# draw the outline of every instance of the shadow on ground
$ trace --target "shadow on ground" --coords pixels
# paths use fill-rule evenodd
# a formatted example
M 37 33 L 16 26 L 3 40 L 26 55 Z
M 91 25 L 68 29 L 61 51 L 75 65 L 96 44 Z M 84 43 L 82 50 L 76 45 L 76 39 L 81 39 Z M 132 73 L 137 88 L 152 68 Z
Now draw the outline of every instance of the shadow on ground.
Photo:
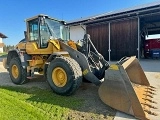
M 7 55 L 3 55 L 1 56 L 0 57 L 0 62 L 2 62 L 5 57 L 6 59 Z
M 144 71 L 149 72 L 160 72 L 160 59 L 142 59 L 141 58 L 140 63 Z

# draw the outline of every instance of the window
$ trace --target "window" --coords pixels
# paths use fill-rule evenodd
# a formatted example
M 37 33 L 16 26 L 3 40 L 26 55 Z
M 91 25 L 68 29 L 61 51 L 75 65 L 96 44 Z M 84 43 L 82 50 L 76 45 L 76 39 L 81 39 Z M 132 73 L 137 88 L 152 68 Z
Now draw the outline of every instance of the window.
M 43 47 L 47 47 L 48 40 L 50 39 L 51 34 L 46 23 L 42 24 L 40 26 L 40 31 L 41 43 L 42 48 Z
M 48 25 L 52 33 L 53 40 L 54 39 L 59 39 L 68 40 L 69 36 L 69 32 L 68 27 L 65 27 L 61 22 L 51 19 L 47 19 L 46 17 L 45 21 L 46 19 L 46 22 Z
M 36 19 L 37 20 L 33 20 L 29 22 L 29 40 L 32 41 L 37 41 L 39 37 L 38 34 L 38 20 Z

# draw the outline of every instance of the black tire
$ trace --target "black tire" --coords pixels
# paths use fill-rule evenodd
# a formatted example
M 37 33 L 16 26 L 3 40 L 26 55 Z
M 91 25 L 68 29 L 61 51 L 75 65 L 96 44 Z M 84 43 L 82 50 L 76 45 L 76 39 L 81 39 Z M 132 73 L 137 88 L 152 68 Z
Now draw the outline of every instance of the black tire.
M 27 82 L 28 81 L 27 78 L 27 73 L 26 69 L 25 69 L 22 67 L 20 59 L 17 57 L 16 58 L 12 58 L 9 65 L 9 71 L 10 77 L 13 83 L 16 84 L 20 85 Z M 13 72 L 13 71 L 12 67 L 16 67 L 18 72 L 18 73 L 17 77 L 14 77 Z
M 82 82 L 82 71 L 78 63 L 73 59 L 68 57 L 65 57 L 61 56 L 63 57 L 58 57 L 51 61 L 50 64 L 47 69 L 47 80 L 52 90 L 56 93 L 62 95 L 70 95 L 72 94 L 78 89 Z M 52 74 L 53 74 L 55 69 L 57 69 L 58 68 L 63 69 L 65 72 L 67 77 L 65 78 L 67 78 L 66 82 L 64 86 L 60 86 L 60 87 L 55 84 L 55 82 L 53 82 L 52 78 Z

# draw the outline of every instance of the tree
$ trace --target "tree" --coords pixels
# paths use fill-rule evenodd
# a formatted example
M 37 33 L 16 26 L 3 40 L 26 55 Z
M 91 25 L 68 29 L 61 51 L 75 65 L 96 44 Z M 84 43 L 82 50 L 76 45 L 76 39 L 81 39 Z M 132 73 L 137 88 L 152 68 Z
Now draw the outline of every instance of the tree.
M 15 48 L 15 46 L 13 45 L 4 45 L 3 50 L 4 52 L 8 52 L 10 50 Z

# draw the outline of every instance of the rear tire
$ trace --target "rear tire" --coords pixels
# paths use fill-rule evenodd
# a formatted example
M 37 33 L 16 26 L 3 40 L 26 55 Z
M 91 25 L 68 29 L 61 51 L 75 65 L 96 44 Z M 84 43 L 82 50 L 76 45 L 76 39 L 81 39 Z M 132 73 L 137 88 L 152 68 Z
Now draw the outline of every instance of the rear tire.
M 68 57 L 65 57 L 61 56 L 63 57 L 58 57 L 51 61 L 50 64 L 47 69 L 47 80 L 50 86 L 55 93 L 62 95 L 70 95 L 76 91 L 78 89 L 82 82 L 82 72 L 80 67 L 78 63 L 73 59 Z
M 26 69 L 25 69 L 22 67 L 21 62 L 19 58 L 20 57 L 15 57 L 17 58 L 12 58 L 9 65 L 9 71 L 10 77 L 12 81 L 14 84 L 18 84 L 19 85 L 24 83 L 27 82 L 27 73 Z

